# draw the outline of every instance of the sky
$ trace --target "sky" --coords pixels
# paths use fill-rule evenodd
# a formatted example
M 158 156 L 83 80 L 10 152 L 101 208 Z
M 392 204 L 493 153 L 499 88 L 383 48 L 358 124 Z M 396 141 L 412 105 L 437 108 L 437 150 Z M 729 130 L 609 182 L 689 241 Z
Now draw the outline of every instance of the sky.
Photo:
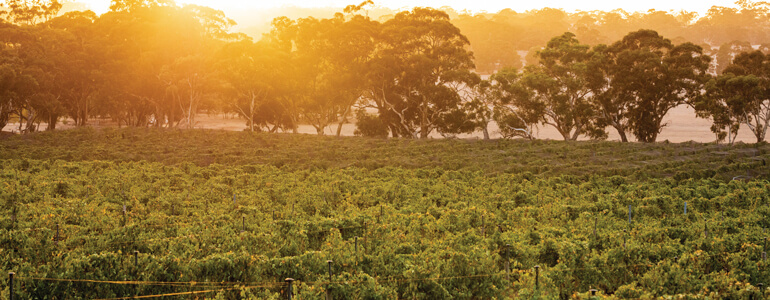
M 556 0 L 522 1 L 511 0 L 505 1 L 493 1 L 485 0 L 479 1 L 459 0 L 375 0 L 375 5 L 396 9 L 407 7 L 422 6 L 438 7 L 449 6 L 458 11 L 467 10 L 474 12 L 486 11 L 495 12 L 505 8 L 510 8 L 518 12 L 546 7 L 561 8 L 569 11 L 584 10 L 582 11 L 599 10 L 608 11 L 619 8 L 629 11 L 645 11 L 652 9 L 667 11 L 671 10 L 676 11 L 684 10 L 697 12 L 702 16 L 712 5 L 733 7 L 735 0 L 718 0 L 704 1 L 692 0 L 676 1 L 668 0 L 626 1 Z M 275 1 L 265 0 L 177 0 L 176 3 L 192 3 L 222 10 L 229 15 L 245 10 L 266 9 L 284 6 L 315 7 L 342 7 L 352 4 L 357 4 L 363 0 L 279 0 Z M 90 9 L 98 13 L 102 13 L 108 10 L 110 0 L 75 0 L 73 1 L 86 3 Z

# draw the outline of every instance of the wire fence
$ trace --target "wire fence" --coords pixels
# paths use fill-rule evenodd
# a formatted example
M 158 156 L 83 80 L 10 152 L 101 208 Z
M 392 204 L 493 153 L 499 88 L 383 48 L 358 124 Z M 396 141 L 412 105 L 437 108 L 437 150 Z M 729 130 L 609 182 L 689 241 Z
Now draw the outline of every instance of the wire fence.
M 305 286 L 319 287 L 323 290 L 336 285 L 356 285 L 370 282 L 366 280 L 318 281 L 306 281 L 287 279 L 283 282 L 268 281 L 256 282 L 241 281 L 235 282 L 205 282 L 189 281 L 185 282 L 175 281 L 146 281 L 130 280 L 126 281 L 106 280 L 52 278 L 28 276 L 29 277 L 17 277 L 17 280 L 28 281 L 64 282 L 121 285 L 162 287 L 183 288 L 193 288 L 202 290 L 146 295 L 137 295 L 113 298 L 101 298 L 96 300 L 139 299 L 217 293 L 226 291 L 256 289 L 272 289 L 281 288 L 281 293 L 292 294 L 292 284 L 298 287 Z M 405 278 L 401 276 L 373 277 L 374 283 L 388 285 L 415 282 L 436 282 L 463 279 L 485 279 L 496 276 L 501 281 L 504 277 L 510 286 L 515 285 L 517 280 L 511 280 L 510 275 L 535 275 L 534 289 L 538 288 L 538 278 L 540 271 L 540 265 L 533 268 L 523 269 L 511 269 L 494 273 L 453 276 L 432 276 L 416 278 Z M 589 270 L 596 271 L 603 281 L 607 281 L 606 267 L 587 266 L 587 267 L 552 268 L 544 267 L 543 272 L 551 270 L 572 272 Z M 649 263 L 641 263 L 637 264 L 623 264 L 624 269 L 642 267 L 651 268 L 657 265 Z M 759 290 L 763 291 L 764 283 L 758 284 Z M 11 293 L 13 293 L 13 286 L 10 287 Z
M 82 279 L 53 278 L 29 276 L 17 278 L 18 280 L 56 282 L 63 282 L 143 286 L 206 289 L 202 290 L 126 297 L 104 299 L 135 299 L 204 294 L 241 289 L 262 288 L 285 288 L 291 284 L 284 282 L 194 282 L 130 281 L 113 281 Z M 103 237 L 88 235 L 78 237 L 82 243 L 90 242 L 108 246 L 119 246 L 145 244 L 162 241 L 168 241 L 185 239 L 200 241 L 207 238 L 221 238 L 221 234 L 214 232 L 210 232 L 206 234 L 190 234 L 177 236 L 134 239 L 127 235 L 113 236 L 130 240 L 126 240 L 99 242 Z M 513 273 L 524 274 L 531 274 L 533 270 L 506 270 L 506 272 L 457 276 L 416 278 L 376 277 L 374 281 L 384 284 L 398 284 L 407 282 L 452 280 L 463 279 L 481 279 L 493 277 L 509 276 Z M 222 229 L 238 229 L 238 223 L 220 221 L 218 222 L 175 222 L 148 224 L 129 224 L 113 228 L 113 230 L 126 227 L 126 230 L 167 228 L 172 226 L 177 228 L 195 226 L 213 230 Z M 303 227 L 327 227 L 316 230 L 301 230 L 302 234 L 309 235 L 326 234 L 336 230 L 364 230 L 364 236 L 368 235 L 369 230 L 378 227 L 385 228 L 404 225 L 402 223 L 372 222 L 367 221 L 362 224 L 347 226 L 334 226 L 334 224 L 320 224 L 308 222 L 297 225 Z M 298 285 L 324 286 L 331 285 L 357 285 L 363 281 L 296 281 Z M 508 224 L 485 223 L 482 216 L 480 229 L 481 235 L 486 235 L 488 229 L 503 231 Z M 596 271 L 603 280 L 607 280 L 606 275 L 600 267 L 572 267 L 562 271 L 582 271 L 589 270 Z M 656 264 L 646 263 L 638 264 L 622 264 L 623 268 L 654 268 Z M 57 224 L 56 235 L 52 238 L 57 242 L 67 240 Z M 18 229 L 17 232 L 25 232 L 47 230 L 54 231 L 47 228 Z M 635 221 L 632 215 L 632 206 L 628 207 L 628 220 L 629 226 Z M 493 255 L 500 254 L 506 249 L 497 249 L 489 251 Z M 63 250 L 78 248 L 77 242 L 67 246 Z M 704 218 L 704 235 L 708 238 L 708 229 Z M 687 204 L 685 203 L 683 214 L 687 215 Z M 51 247 L 39 247 L 38 250 L 47 250 Z M 766 261 L 766 253 L 762 252 L 762 259 Z M 246 229 L 246 225 L 240 224 L 242 231 Z M 594 222 L 594 238 L 596 234 L 596 223 Z M 626 241 L 624 237 L 623 248 L 626 249 Z M 271 223 L 283 220 L 273 219 Z M 623 229 L 623 237 L 628 235 Z M 245 223 L 245 219 L 240 219 L 241 223 Z M 77 229 L 76 233 L 83 233 Z M 591 238 L 590 233 L 585 236 Z M 380 216 L 375 218 L 380 221 Z

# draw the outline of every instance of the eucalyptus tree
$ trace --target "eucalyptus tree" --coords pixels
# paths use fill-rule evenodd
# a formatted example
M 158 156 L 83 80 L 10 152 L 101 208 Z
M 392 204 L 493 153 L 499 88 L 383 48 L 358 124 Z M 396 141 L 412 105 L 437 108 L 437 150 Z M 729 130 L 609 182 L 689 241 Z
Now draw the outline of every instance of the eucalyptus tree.
M 173 126 L 182 119 L 182 112 L 180 107 L 173 103 L 168 95 L 171 83 L 161 79 L 163 71 L 177 59 L 191 54 L 194 43 L 188 42 L 189 37 L 194 36 L 191 31 L 195 27 L 192 21 L 183 22 L 177 13 L 179 8 L 172 6 L 146 6 L 138 2 L 117 11 L 113 4 L 113 10 L 101 16 L 97 23 L 100 31 L 104 34 L 107 54 L 112 58 L 104 67 L 106 81 L 104 85 L 112 103 L 109 114 L 118 120 L 132 126 Z
M 279 102 L 280 97 L 288 92 L 285 83 L 287 79 L 286 66 L 288 62 L 288 55 L 265 42 L 254 43 L 248 39 L 227 44 L 216 56 L 217 68 L 220 78 L 225 82 L 225 87 L 222 91 L 224 95 L 226 107 L 234 111 L 246 120 L 248 131 L 268 131 L 273 132 L 279 129 L 290 129 L 294 127 Z
M 0 14 L 6 21 L 17 24 L 24 25 L 34 25 L 51 19 L 56 16 L 62 7 L 62 3 L 57 0 L 4 0 L 0 6 L 5 9 L 0 10 Z
M 458 93 L 458 88 L 471 82 L 474 77 L 472 55 L 467 49 L 469 42 L 459 29 L 450 23 L 448 15 L 444 12 L 429 8 L 415 8 L 411 11 L 403 11 L 384 23 L 378 37 L 378 46 L 370 65 L 367 96 L 378 110 L 381 118 L 388 126 L 393 136 L 401 136 L 426 138 L 434 131 L 444 134 L 451 134 L 473 130 L 474 126 L 468 126 L 462 99 Z
M 16 54 L 14 50 L 4 49 L 0 52 L 0 131 L 7 125 L 12 115 L 22 113 L 19 108 L 25 107 L 25 102 L 32 97 L 38 89 L 38 84 L 34 77 L 26 72 L 23 63 Z M 19 118 L 20 122 L 19 126 L 21 131 L 21 118 Z
M 314 127 L 319 135 L 323 135 L 325 130 L 333 124 L 337 124 L 337 135 L 341 134 L 342 125 L 348 122 L 352 114 L 353 107 L 361 97 L 365 82 L 362 78 L 375 45 L 374 39 L 379 28 L 379 23 L 365 16 L 355 13 L 368 3 L 365 2 L 358 6 L 349 6 L 344 13 L 336 13 L 332 18 L 318 19 L 310 17 L 293 20 L 282 18 L 274 20 L 273 29 L 269 37 L 278 49 L 283 49 L 290 59 L 290 76 L 286 77 L 288 84 L 293 85 L 292 94 L 285 97 L 283 102 L 287 112 L 297 111 L 294 118 L 296 124 L 300 118 Z
M 596 118 L 591 106 L 591 102 L 594 95 L 590 89 L 588 73 L 590 56 L 589 47 L 579 43 L 574 34 L 567 32 L 550 40 L 545 48 L 537 53 L 539 60 L 538 65 L 526 66 L 519 80 L 525 89 L 524 95 L 517 100 L 518 106 L 538 116 L 541 123 L 555 128 L 565 140 L 576 140 L 581 136 L 588 136 L 592 138 L 606 138 L 606 133 L 603 127 L 597 125 Z
M 196 116 L 205 99 L 211 99 L 210 96 L 216 88 L 217 83 L 214 78 L 214 73 L 212 64 L 206 57 L 199 53 L 196 53 L 185 56 L 176 58 L 169 64 L 163 66 L 160 71 L 158 78 L 166 85 L 165 94 L 165 101 L 169 104 L 179 108 L 182 113 L 180 123 L 189 129 L 193 128 L 196 123 Z
M 95 111 L 99 104 L 95 98 L 101 79 L 101 67 L 108 58 L 104 56 L 102 42 L 94 24 L 98 17 L 91 11 L 77 12 L 71 12 L 55 18 L 46 23 L 48 27 L 63 34 L 65 38 L 59 39 L 56 46 L 56 81 L 59 88 L 61 103 L 67 116 L 74 120 L 76 126 L 85 126 L 89 118 Z
M 591 85 L 596 95 L 594 103 L 595 110 L 601 114 L 600 122 L 615 127 L 624 142 L 627 131 L 633 133 L 639 142 L 654 142 L 664 126 L 663 119 L 669 110 L 680 105 L 696 103 L 704 94 L 704 84 L 711 78 L 707 73 L 711 57 L 704 54 L 702 48 L 691 43 L 676 45 L 651 30 L 639 30 L 628 34 L 621 40 L 608 47 L 598 45 L 594 52 L 597 56 L 592 73 Z
M 61 95 L 57 89 L 57 77 L 60 59 L 63 54 L 59 44 L 67 38 L 67 33 L 52 29 L 45 23 L 56 15 L 61 8 L 61 3 L 55 0 L 8 0 L 0 4 L 3 8 L 0 13 L 4 21 L 0 30 L 0 40 L 3 53 L 2 65 L 4 76 L 9 81 L 5 83 L 3 94 L 4 97 L 0 119 L 8 119 L 12 113 L 19 120 L 19 132 L 31 132 L 36 130 L 37 126 L 44 121 L 49 124 L 48 129 L 53 129 L 62 111 L 59 100 Z
M 716 133 L 719 140 L 728 137 L 728 143 L 733 143 L 741 124 L 746 125 L 756 138 L 757 143 L 764 141 L 770 121 L 770 72 L 770 58 L 760 51 L 740 53 L 724 71 L 723 74 L 711 80 L 707 86 L 707 97 L 696 103 L 695 107 L 699 117 L 709 117 L 713 119 L 712 131 Z
M 716 59 L 716 67 L 715 74 L 723 74 L 724 70 L 731 64 L 737 55 L 744 52 L 750 52 L 754 50 L 750 42 L 742 41 L 738 41 L 736 40 L 729 43 L 726 43 L 720 46 L 716 54 L 715 61 Z
M 482 131 L 483 137 L 486 140 L 490 139 L 489 130 L 489 123 L 494 119 L 494 108 L 498 100 L 495 87 L 492 80 L 483 80 L 479 79 L 460 91 L 460 95 L 464 98 L 464 109 L 469 119 L 461 124 L 468 122 L 472 123 L 476 128 Z
M 498 125 L 501 135 L 505 138 L 509 138 L 520 137 L 534 140 L 538 122 L 541 118 L 539 112 L 520 105 L 520 100 L 529 96 L 528 90 L 521 82 L 521 73 L 514 68 L 505 68 L 490 76 L 492 95 L 495 100 L 494 103 L 493 118 Z
M 733 144 L 738 133 L 743 115 L 742 112 L 744 95 L 758 88 L 759 78 L 752 76 L 736 78 L 735 74 L 727 73 L 713 79 L 706 84 L 707 97 L 695 103 L 696 115 L 703 118 L 711 118 L 713 123 L 710 129 L 716 134 L 717 141 L 721 141 L 727 139 L 728 144 Z
M 0 67 L 0 131 L 8 124 L 13 110 L 13 104 L 12 100 L 16 93 L 15 89 L 18 76 L 17 70 L 8 64 L 2 64 Z
M 617 132 L 620 138 L 621 142 L 628 142 L 627 132 L 630 132 L 630 122 L 628 113 L 631 109 L 635 102 L 632 95 L 623 91 L 621 82 L 625 79 L 617 76 L 619 66 L 614 63 L 615 54 L 610 47 L 603 45 L 597 45 L 592 49 L 592 53 L 589 65 L 588 82 L 590 88 L 593 95 L 591 107 L 597 118 L 597 124 L 601 126 L 614 128 Z
M 183 123 L 191 128 L 195 123 L 195 116 L 217 83 L 212 71 L 210 58 L 226 42 L 243 38 L 243 36 L 227 34 L 234 22 L 226 18 L 223 13 L 209 8 L 192 5 L 180 7 L 169 1 L 113 1 L 112 11 L 101 16 L 97 24 L 104 37 L 107 46 L 105 50 L 112 59 L 104 66 L 105 78 L 109 79 L 103 86 L 110 92 L 112 114 L 134 126 L 176 126 Z
M 47 122 L 49 131 L 54 129 L 59 118 L 64 114 L 62 104 L 62 86 L 60 81 L 65 71 L 62 65 L 63 57 L 67 55 L 62 46 L 69 37 L 69 33 L 49 28 L 42 25 L 6 25 L 0 34 L 0 39 L 3 44 L 2 49 L 4 58 L 2 64 L 9 70 L 13 70 L 16 79 L 23 79 L 26 92 L 12 93 L 14 99 L 10 103 L 10 109 L 19 121 L 19 132 L 35 132 L 42 122 Z M 13 85 L 20 82 L 14 81 Z

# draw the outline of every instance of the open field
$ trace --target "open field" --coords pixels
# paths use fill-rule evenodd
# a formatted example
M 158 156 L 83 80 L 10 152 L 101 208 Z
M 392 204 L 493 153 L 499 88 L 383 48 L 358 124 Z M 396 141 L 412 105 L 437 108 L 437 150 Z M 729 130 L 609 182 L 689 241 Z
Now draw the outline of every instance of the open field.
M 716 136 L 710 131 L 711 121 L 706 119 L 697 118 L 692 108 L 683 105 L 671 110 L 664 119 L 665 126 L 657 140 L 678 143 L 693 141 L 703 143 L 713 142 Z M 197 124 L 194 128 L 234 131 L 242 131 L 246 129 L 246 124 L 243 119 L 216 115 L 199 114 L 196 118 Z M 561 140 L 562 138 L 553 127 L 540 127 L 536 133 L 537 138 L 544 139 Z M 757 140 L 748 129 L 742 127 L 735 141 L 752 143 Z M 92 120 L 89 125 L 98 128 L 109 127 L 117 127 L 114 123 L 108 120 Z M 342 136 L 354 136 L 355 124 L 344 124 L 342 132 Z M 317 134 L 315 128 L 309 125 L 300 125 L 298 132 L 305 134 Z M 489 126 L 490 137 L 494 139 L 500 138 L 497 125 L 493 122 Z M 608 141 L 619 141 L 619 136 L 613 128 L 608 128 Z M 459 135 L 458 138 L 483 138 L 481 131 L 476 133 Z M 17 131 L 18 124 L 7 124 L 3 131 Z M 326 135 L 335 135 L 337 126 L 335 125 L 324 130 Z M 70 129 L 75 128 L 70 123 L 57 125 L 57 129 Z M 45 129 L 47 125 L 43 124 L 40 129 Z M 437 138 L 441 137 L 437 134 L 433 134 Z
M 0 264 L 17 273 L 15 293 L 21 299 L 95 299 L 167 294 L 166 299 L 285 299 L 287 287 L 283 280 L 291 276 L 297 299 L 324 299 L 327 292 L 337 299 L 587 299 L 589 289 L 596 288 L 600 297 L 614 299 L 655 299 L 666 297 L 747 299 L 770 293 L 766 228 L 770 227 L 769 145 L 740 144 L 732 146 L 692 143 L 636 143 L 433 139 L 425 140 L 341 138 L 286 134 L 256 134 L 218 130 L 176 130 L 89 128 L 9 137 L 0 141 Z M 8 281 L 2 281 L 0 299 L 8 296 Z

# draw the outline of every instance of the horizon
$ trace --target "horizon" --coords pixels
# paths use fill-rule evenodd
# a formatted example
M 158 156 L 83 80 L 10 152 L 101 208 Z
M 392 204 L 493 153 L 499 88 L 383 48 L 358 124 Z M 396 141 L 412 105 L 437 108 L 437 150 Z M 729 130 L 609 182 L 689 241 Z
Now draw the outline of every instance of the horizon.
M 481 3 L 463 0 L 421 0 L 417 1 L 397 0 L 375 1 L 375 7 L 397 10 L 408 9 L 419 6 L 436 8 L 449 7 L 458 12 L 479 13 L 495 13 L 505 9 L 511 9 L 518 12 L 548 8 L 561 9 L 568 12 L 583 11 L 610 11 L 618 9 L 622 9 L 628 12 L 646 12 L 650 10 L 675 12 L 685 11 L 698 13 L 698 16 L 704 16 L 711 7 L 738 7 L 733 0 L 716 0 L 707 2 L 697 1 L 671 1 L 655 0 L 642 2 L 634 1 L 584 1 L 579 3 L 565 0 L 551 0 L 539 2 L 525 2 L 501 4 L 496 2 L 492 3 L 486 2 Z M 362 1 L 330 0 L 319 1 L 305 0 L 291 0 L 276 2 L 225 0 L 216 1 L 206 0 L 184 0 L 175 2 L 182 4 L 193 4 L 211 7 L 222 11 L 228 16 L 242 15 L 247 12 L 268 11 L 286 9 L 308 9 L 341 8 L 351 4 L 357 4 Z M 76 4 L 82 4 L 99 15 L 109 11 L 110 0 L 76 0 L 69 3 Z
M 642 2 L 634 1 L 587 1 L 579 2 L 563 0 L 550 0 L 539 2 L 523 2 L 502 4 L 497 2 L 476 2 L 464 0 L 421 0 L 415 1 L 397 0 L 375 1 L 375 8 L 391 9 L 396 11 L 409 9 L 420 6 L 437 8 L 450 7 L 459 13 L 496 13 L 504 9 L 511 9 L 517 12 L 523 12 L 546 8 L 562 9 L 567 12 L 586 11 L 610 11 L 621 9 L 629 13 L 638 12 L 646 12 L 651 10 L 666 11 L 676 13 L 684 11 L 697 13 L 699 17 L 704 16 L 712 6 L 738 8 L 733 0 L 716 0 L 707 2 L 697 1 L 671 1 L 655 0 Z M 326 0 L 322 1 L 304 0 L 289 0 L 277 2 L 226 0 L 215 1 L 207 0 L 182 0 L 175 3 L 201 5 L 223 11 L 226 15 L 239 24 L 232 29 L 239 30 L 268 23 L 275 17 L 279 17 L 281 13 L 270 15 L 277 12 L 292 10 L 304 11 L 318 9 L 341 9 L 350 4 L 357 4 L 364 0 Z M 100 15 L 109 11 L 110 0 L 75 0 L 70 2 L 75 9 L 84 8 L 89 9 Z

